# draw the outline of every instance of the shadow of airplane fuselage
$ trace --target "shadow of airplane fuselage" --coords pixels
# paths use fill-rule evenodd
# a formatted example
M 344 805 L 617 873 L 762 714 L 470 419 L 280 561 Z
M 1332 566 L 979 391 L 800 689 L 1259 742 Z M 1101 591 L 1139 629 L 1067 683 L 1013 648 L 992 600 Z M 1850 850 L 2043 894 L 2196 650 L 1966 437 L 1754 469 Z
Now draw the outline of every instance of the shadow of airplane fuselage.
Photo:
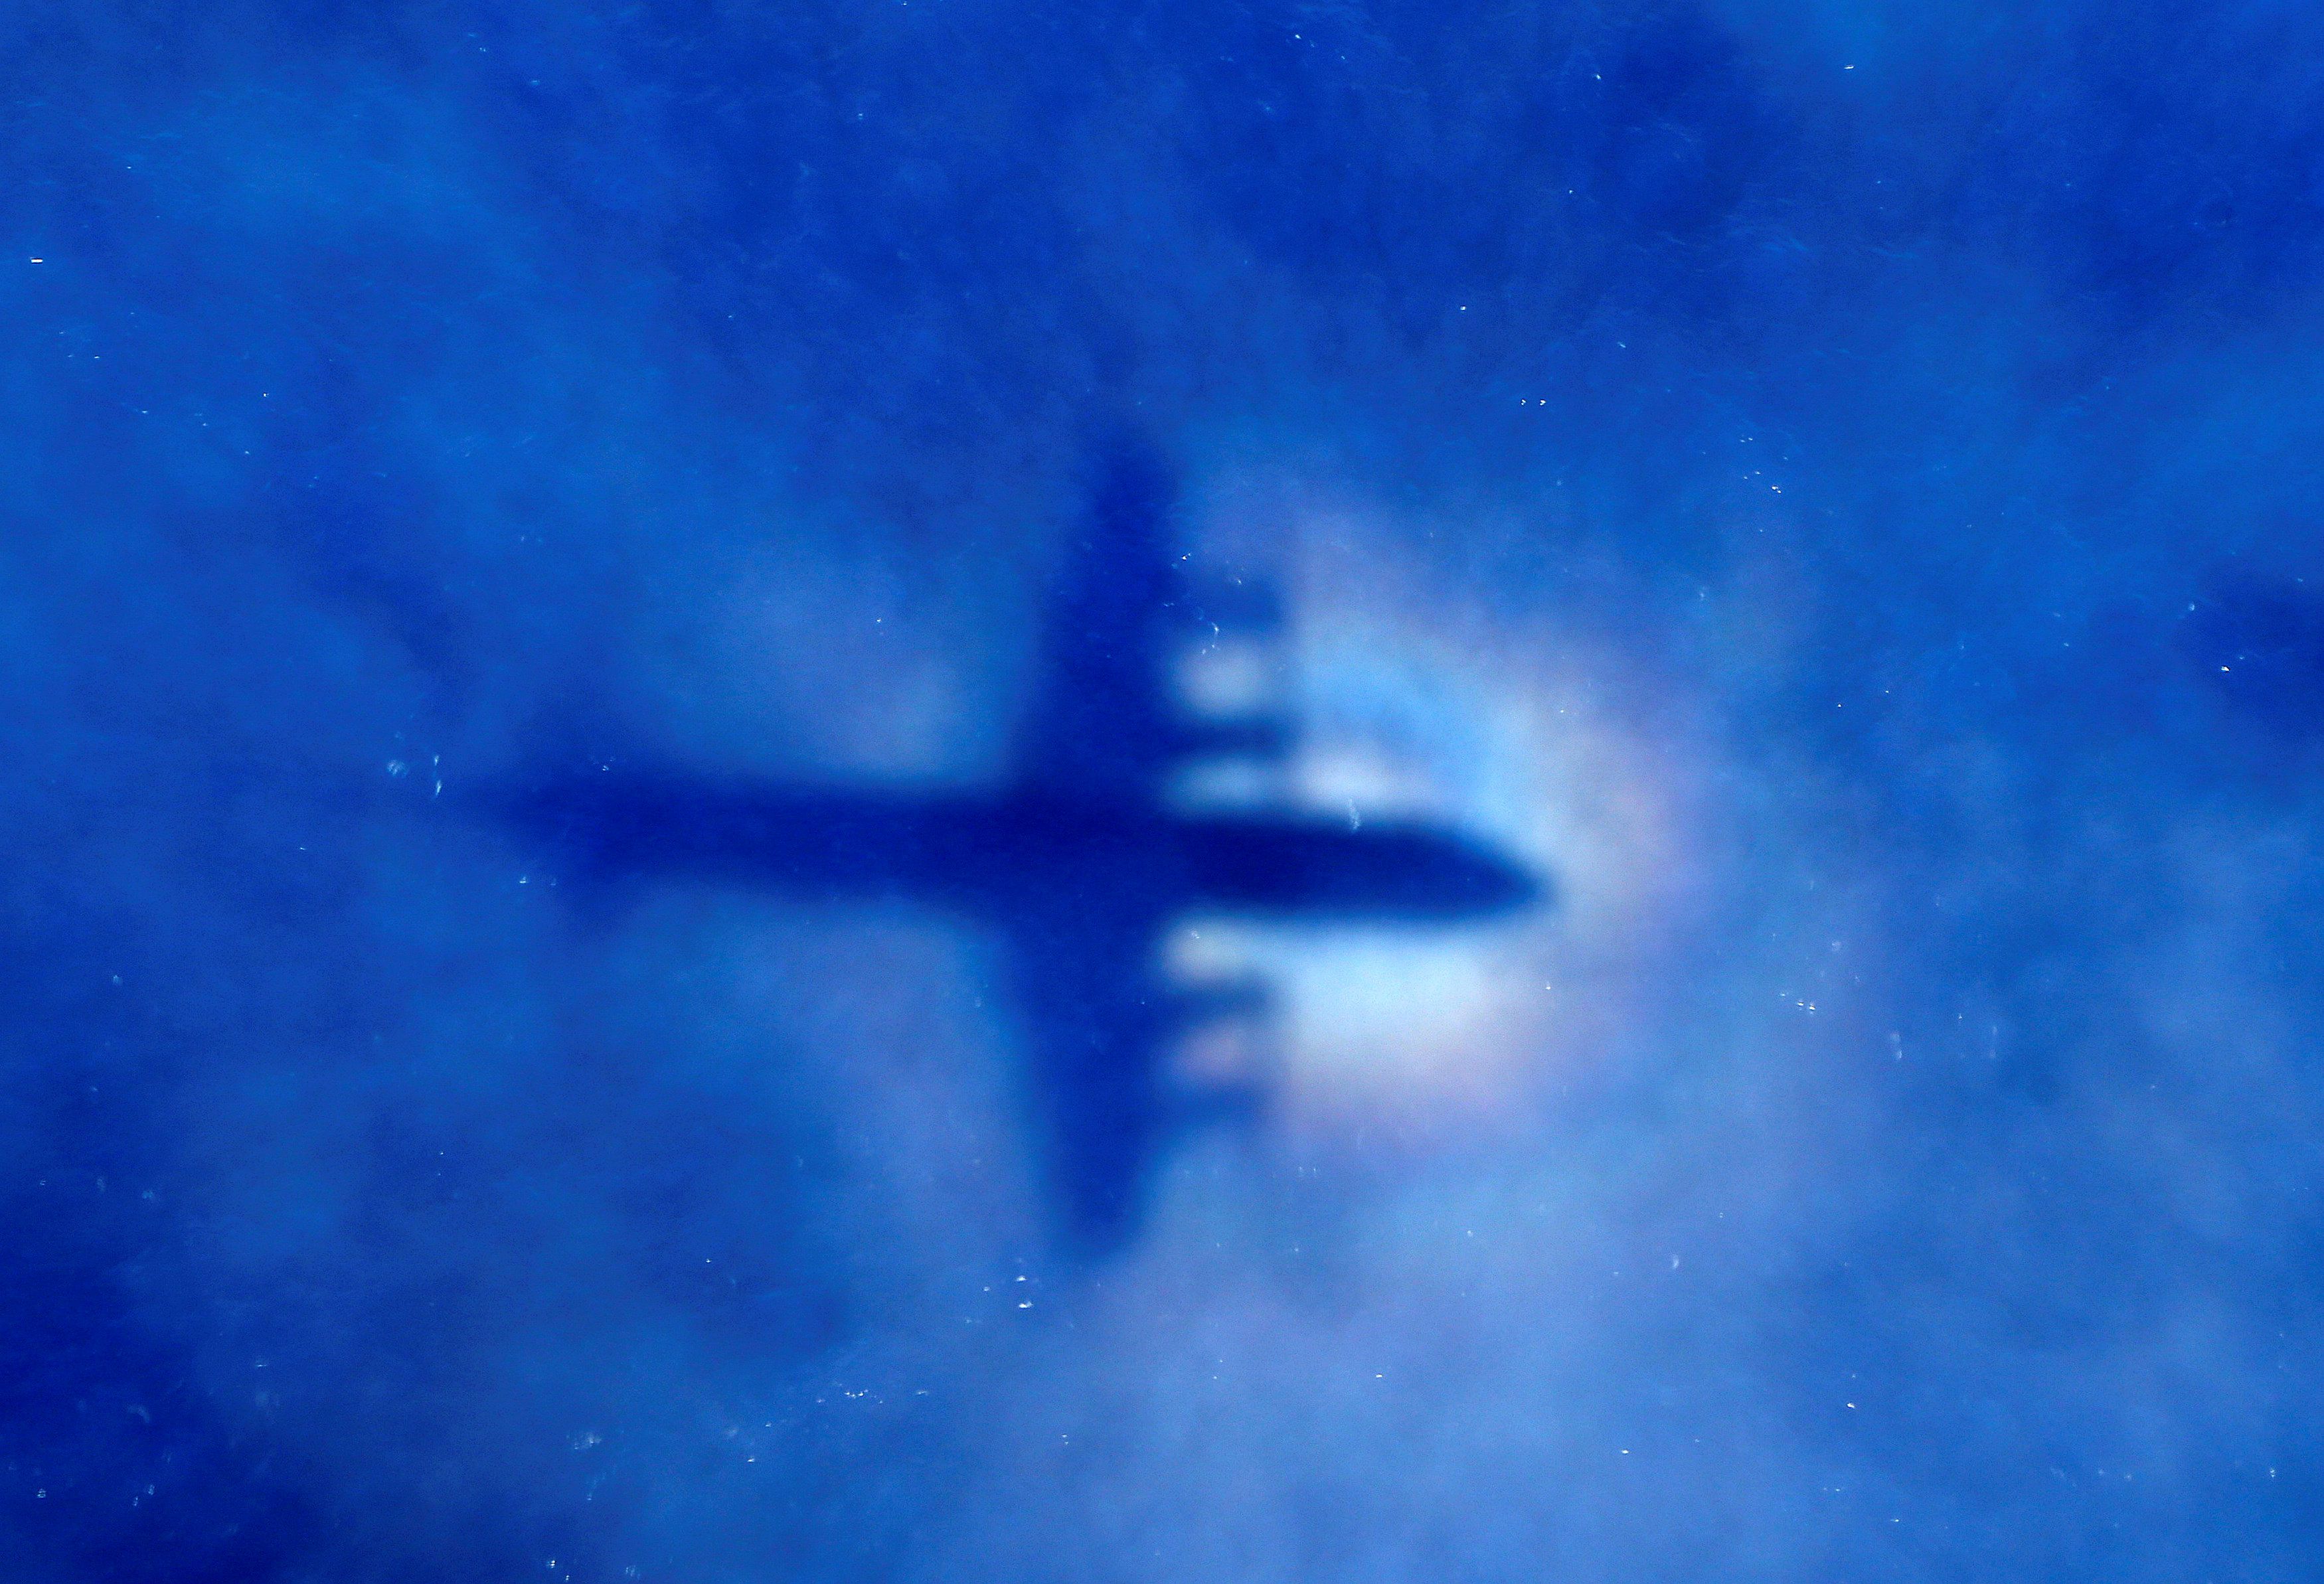
M 1286 808 L 1178 809 L 1163 794 L 1176 768 L 1219 750 L 1280 753 L 1286 734 L 1270 723 L 1190 723 L 1169 696 L 1167 659 L 1190 628 L 1190 602 L 1160 544 L 1168 482 L 1148 451 L 1128 446 L 1106 454 L 1090 513 L 1054 599 L 1044 686 L 1028 715 L 1018 775 L 993 794 L 918 795 L 903 789 L 821 789 L 595 763 L 534 782 L 499 811 L 550 844 L 558 865 L 586 889 L 686 877 L 821 900 L 889 897 L 948 908 L 1004 938 L 1028 1052 L 1028 1099 L 1038 1114 L 1062 1222 L 1076 1247 L 1102 1253 L 1134 1230 L 1157 1143 L 1188 1105 L 1164 1071 L 1172 1038 L 1219 1008 L 1201 990 L 1167 982 L 1156 958 L 1171 921 L 1192 913 L 1315 922 L 1443 922 L 1504 914 L 1538 897 L 1541 885 L 1514 864 L 1448 829 L 1415 822 L 1341 820 Z
M 1533 898 L 1537 886 L 1512 865 L 1445 830 L 1416 824 L 1250 813 L 1186 814 L 1086 804 L 1032 791 L 990 797 L 832 792 L 731 785 L 606 771 L 545 787 L 523 803 L 530 822 L 556 831 L 561 852 L 595 879 L 640 871 L 686 872 L 825 899 L 873 894 L 911 898 L 1003 920 L 1045 904 L 1154 921 L 1196 910 L 1282 916 L 1319 921 L 1455 920 L 1503 912 Z

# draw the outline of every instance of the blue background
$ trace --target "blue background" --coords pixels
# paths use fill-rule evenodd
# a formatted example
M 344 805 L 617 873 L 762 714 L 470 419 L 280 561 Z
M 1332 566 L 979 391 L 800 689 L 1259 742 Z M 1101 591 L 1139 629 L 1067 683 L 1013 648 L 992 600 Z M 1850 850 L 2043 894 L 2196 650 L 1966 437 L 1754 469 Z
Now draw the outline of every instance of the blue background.
M 266 5 L 10 6 L 1 224 L 5 1078 L 0 1088 L 0 1543 L 22 1579 L 2302 1579 L 2322 1526 L 2317 900 L 2324 26 L 2305 5 Z M 1133 411 L 1185 470 L 1189 554 L 1283 583 L 1317 800 L 1409 796 L 1558 876 L 1560 907 L 1482 944 L 1261 943 L 1291 997 L 1282 1113 L 1176 1150 L 1140 1244 L 1093 1276 L 1050 1252 L 990 942 L 902 906 L 828 909 L 670 886 L 614 918 L 577 918 L 505 834 L 445 809 L 588 720 L 681 763 L 797 778 L 973 787 L 1003 773 L 1093 413 Z

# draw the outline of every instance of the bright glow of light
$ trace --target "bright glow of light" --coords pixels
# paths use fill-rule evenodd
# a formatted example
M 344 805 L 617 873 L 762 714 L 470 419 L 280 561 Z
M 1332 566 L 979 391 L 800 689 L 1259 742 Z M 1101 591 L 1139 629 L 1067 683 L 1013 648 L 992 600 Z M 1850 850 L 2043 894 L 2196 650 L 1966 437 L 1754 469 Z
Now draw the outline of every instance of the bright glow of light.
M 1297 805 L 1358 821 L 1394 815 L 1442 821 L 1515 856 L 1548 879 L 1553 903 L 1511 919 L 1450 928 L 1276 928 L 1228 919 L 1191 920 L 1170 952 L 1174 972 L 1190 980 L 1260 977 L 1275 990 L 1270 1037 L 1278 1117 L 1296 1134 L 1409 1141 L 1524 1126 L 1615 1059 L 1690 886 L 1690 782 L 1683 742 L 1649 735 L 1622 711 L 1643 693 L 1637 660 L 1554 630 L 1462 611 L 1394 562 L 1425 536 L 1343 512 L 1302 535 L 1307 552 L 1294 570 L 1289 687 L 1303 738 L 1284 780 Z

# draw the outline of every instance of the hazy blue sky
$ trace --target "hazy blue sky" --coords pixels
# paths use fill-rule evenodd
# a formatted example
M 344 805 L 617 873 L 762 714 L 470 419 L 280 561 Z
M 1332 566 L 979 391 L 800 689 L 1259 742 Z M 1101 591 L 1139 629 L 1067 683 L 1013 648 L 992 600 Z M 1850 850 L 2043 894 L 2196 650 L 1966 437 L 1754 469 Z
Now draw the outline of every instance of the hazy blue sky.
M 0 244 L 0 677 L 6 678 L 5 1078 L 0 1084 L 0 1549 L 23 1579 L 1048 1580 L 2290 1579 L 2313 1577 L 2324 1506 L 2319 806 L 2324 677 L 2324 23 L 2310 6 L 1366 4 L 43 5 L 7 6 Z M 1182 468 L 1189 564 L 1281 585 L 1305 803 L 1453 820 L 1554 876 L 1556 907 L 1448 936 L 1188 931 L 1172 961 L 1272 977 L 1279 1104 L 1173 1152 L 1142 1240 L 1093 1275 L 1051 1249 L 996 942 L 904 905 L 819 907 L 679 884 L 578 908 L 460 800 L 587 736 L 708 772 L 964 787 L 1003 776 L 1093 422 L 1129 414 Z

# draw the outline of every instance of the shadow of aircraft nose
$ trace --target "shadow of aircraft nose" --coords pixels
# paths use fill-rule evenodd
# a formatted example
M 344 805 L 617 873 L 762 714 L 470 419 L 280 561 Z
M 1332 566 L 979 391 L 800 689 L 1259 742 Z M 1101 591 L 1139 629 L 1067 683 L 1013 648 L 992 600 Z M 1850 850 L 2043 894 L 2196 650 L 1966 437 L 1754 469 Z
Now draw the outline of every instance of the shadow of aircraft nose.
M 1457 916 L 1490 916 L 1507 914 L 1551 901 L 1551 889 L 1545 879 L 1509 861 L 1474 849 L 1463 855 L 1462 871 L 1452 885 L 1459 894 L 1451 899 L 1444 911 Z
M 1410 823 L 1361 824 L 1262 817 L 1188 821 L 1185 845 L 1194 899 L 1222 908 L 1318 920 L 1452 921 L 1499 916 L 1543 899 L 1544 883 L 1517 865 L 1443 827 Z
M 1388 833 L 1383 841 L 1382 867 L 1403 870 L 1402 885 L 1381 894 L 1379 913 L 1422 921 L 1483 920 L 1517 911 L 1545 901 L 1545 883 L 1515 863 L 1461 840 L 1429 832 Z M 1404 860 L 1399 849 L 1408 849 L 1413 856 Z

